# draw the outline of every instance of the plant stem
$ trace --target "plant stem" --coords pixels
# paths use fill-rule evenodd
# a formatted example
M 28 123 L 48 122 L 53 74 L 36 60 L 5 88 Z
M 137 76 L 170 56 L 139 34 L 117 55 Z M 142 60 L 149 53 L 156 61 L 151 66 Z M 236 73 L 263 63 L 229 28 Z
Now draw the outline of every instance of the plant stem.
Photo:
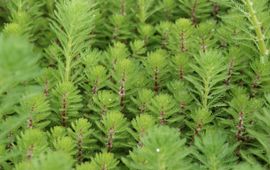
M 253 7 L 253 2 L 250 0 L 243 0 L 249 13 L 250 17 L 247 18 L 249 18 L 252 25 L 254 26 L 256 35 L 257 37 L 258 46 L 261 57 L 260 58 L 261 63 L 265 63 L 267 59 L 266 57 L 269 53 L 268 49 L 267 48 L 264 40 L 264 36 L 262 31 L 261 24 L 256 15 L 256 12 Z
M 72 58 L 71 54 L 72 44 L 72 40 L 69 36 L 68 40 L 67 47 L 65 51 L 65 57 L 66 61 L 65 66 L 65 74 L 64 81 L 68 82 L 69 80 L 71 68 L 71 62 Z
M 197 23 L 196 10 L 198 4 L 198 0 L 195 0 L 195 1 L 192 8 L 191 15 L 191 19 L 193 24 L 196 25 Z
M 208 76 L 204 83 L 204 92 L 202 98 L 202 103 L 203 109 L 204 107 L 207 111 L 208 109 L 208 98 L 210 91 L 209 87 L 210 81 Z

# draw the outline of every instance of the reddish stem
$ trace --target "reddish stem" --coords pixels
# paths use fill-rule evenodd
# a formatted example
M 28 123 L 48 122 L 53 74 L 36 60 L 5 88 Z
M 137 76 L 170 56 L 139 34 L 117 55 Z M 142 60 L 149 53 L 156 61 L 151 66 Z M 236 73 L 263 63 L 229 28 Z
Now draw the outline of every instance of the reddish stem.
M 62 110 L 60 114 L 61 116 L 61 122 L 62 126 L 66 127 L 67 121 L 67 109 L 68 105 L 67 107 L 67 101 L 66 96 L 67 98 L 66 94 L 64 94 L 62 100 L 62 109 L 60 110 Z
M 164 125 L 166 122 L 165 118 L 164 115 L 165 117 L 165 112 L 163 111 L 161 111 L 160 114 L 160 125 Z
M 83 134 L 82 135 L 80 131 L 79 137 L 78 135 L 77 148 L 78 148 L 77 157 L 78 162 L 81 163 L 83 160 L 83 146 L 82 148 L 83 140 L 83 136 L 82 138 Z
M 237 129 L 236 136 L 238 141 L 242 141 L 243 139 L 244 125 L 244 114 L 245 113 L 241 112 L 239 114 L 239 121 L 237 125 Z
M 113 145 L 113 138 L 115 133 L 114 128 L 111 128 L 110 127 L 108 136 L 107 149 L 109 153 L 112 149 Z
M 48 80 L 46 78 L 44 88 L 44 94 L 47 98 L 49 94 Z
M 181 51 L 182 52 L 186 52 L 187 50 L 187 48 L 185 46 L 185 37 L 184 32 L 181 32 L 179 36 L 180 36 L 179 42 L 180 40 L 179 45 L 181 47 L 179 47 Z
M 123 110 L 124 107 L 124 103 L 126 94 L 125 85 L 125 78 L 123 77 L 121 81 L 121 84 L 119 90 L 120 101 L 120 105 Z
M 159 85 L 158 81 L 159 77 L 158 79 L 159 71 L 157 67 L 156 68 L 154 71 L 154 92 L 157 94 L 159 90 Z

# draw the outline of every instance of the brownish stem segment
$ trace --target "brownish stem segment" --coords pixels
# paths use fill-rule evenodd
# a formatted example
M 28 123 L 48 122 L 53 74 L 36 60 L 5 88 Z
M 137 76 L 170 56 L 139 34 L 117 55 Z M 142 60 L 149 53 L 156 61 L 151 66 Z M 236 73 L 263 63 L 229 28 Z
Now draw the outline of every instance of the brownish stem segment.
M 44 90 L 44 94 L 47 98 L 49 94 L 49 84 L 47 79 L 45 81 Z
M 141 139 L 142 139 L 145 133 L 145 129 L 143 128 L 140 133 L 139 137 L 138 144 L 139 147 L 143 147 L 143 144 Z
M 157 67 L 154 71 L 154 92 L 157 94 L 159 90 L 159 81 L 158 83 L 159 79 L 159 71 Z
M 121 0 L 120 4 L 121 2 L 121 6 L 120 11 L 122 16 L 125 16 L 126 14 L 126 5 L 125 0 Z
M 184 102 L 180 102 L 179 105 L 180 111 L 184 111 L 186 107 L 186 103 Z
M 28 118 L 27 123 L 27 127 L 31 129 L 32 129 L 34 125 L 33 124 L 33 117 L 31 116 Z M 32 115 L 32 114 L 35 110 L 35 106 L 34 104 L 31 108 L 30 116 L 31 115 Z
M 33 156 L 34 146 L 32 145 L 31 144 L 29 148 L 28 148 L 26 156 L 28 160 L 31 160 Z
M 108 136 L 107 147 L 107 151 L 110 152 L 111 152 L 111 151 L 113 147 L 113 141 L 114 135 L 115 133 L 114 128 L 110 128 L 109 131 Z
M 255 79 L 252 83 L 252 94 L 250 95 L 255 96 L 257 92 L 256 88 L 257 89 L 258 88 L 260 80 L 261 80 L 261 77 L 258 75 L 256 75 Z
M 8 144 L 6 146 L 7 151 L 11 151 L 13 149 L 14 145 L 13 146 L 14 141 L 13 136 L 15 135 L 11 132 L 9 132 L 7 137 L 8 139 Z
M 227 79 L 225 80 L 225 84 L 228 85 L 230 84 L 233 73 L 234 61 L 233 59 L 232 61 L 230 61 L 227 74 Z
M 191 140 L 191 145 L 194 141 L 196 136 L 198 136 L 198 135 L 202 129 L 202 124 L 198 124 L 195 130 Z
M 125 78 L 123 77 L 120 84 L 121 84 L 119 90 L 120 101 L 120 105 L 123 111 L 124 108 L 124 105 L 126 93 L 125 84 Z
M 166 112 L 162 111 L 160 113 L 160 125 L 165 125 L 166 124 L 165 113 Z
M 180 66 L 179 69 L 179 79 L 182 80 L 184 79 L 184 70 L 182 66 Z
M 164 33 L 166 34 L 163 34 L 162 38 L 161 43 L 162 48 L 165 48 L 166 49 L 168 45 L 169 38 L 169 34 L 168 33 Z
M 186 52 L 187 50 L 185 43 L 185 36 L 184 32 L 181 32 L 179 36 L 180 38 L 179 39 L 180 43 L 179 41 L 179 47 L 181 51 L 182 52 Z
M 108 170 L 108 168 L 106 164 L 104 164 L 103 166 L 102 164 L 101 170 Z
M 31 129 L 33 128 L 33 121 L 31 117 L 27 120 L 27 127 Z
M 202 38 L 201 41 L 201 49 L 203 53 L 205 53 L 207 49 L 207 44 L 206 46 L 205 38 Z
M 196 11 L 198 3 L 198 0 L 195 0 L 195 1 L 192 8 L 191 13 L 191 18 L 193 25 L 196 25 L 197 23 Z
M 94 85 L 91 90 L 92 90 L 92 93 L 95 94 L 97 93 L 98 80 L 96 80 Z
M 67 109 L 68 105 L 67 102 L 67 98 L 66 94 L 64 94 L 62 100 L 62 106 L 60 116 L 61 114 L 61 122 L 62 126 L 66 127 L 67 123 Z
M 214 18 L 218 18 L 218 14 L 220 10 L 220 6 L 216 3 L 213 4 L 213 9 L 212 10 L 213 16 Z
M 139 110 L 141 114 L 145 112 L 146 108 L 146 104 L 144 102 L 140 107 L 139 105 Z
M 82 147 L 83 143 L 83 134 L 80 133 L 77 140 L 77 160 L 79 163 L 83 162 L 83 145 Z
M 243 139 L 244 125 L 244 114 L 245 113 L 241 112 L 239 114 L 239 121 L 237 125 L 237 128 L 236 137 L 238 141 L 242 141 Z

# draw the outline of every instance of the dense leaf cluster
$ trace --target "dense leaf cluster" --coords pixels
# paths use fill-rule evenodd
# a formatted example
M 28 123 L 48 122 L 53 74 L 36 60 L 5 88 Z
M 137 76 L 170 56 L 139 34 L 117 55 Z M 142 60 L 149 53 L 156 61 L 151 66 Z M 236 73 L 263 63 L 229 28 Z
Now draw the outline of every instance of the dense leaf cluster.
M 195 170 L 199 169 L 220 170 L 265 170 L 270 168 L 270 80 L 269 43 L 270 1 L 266 0 L 9 0 L 1 0 L 0 6 L 0 169 L 7 170 L 123 170 Z

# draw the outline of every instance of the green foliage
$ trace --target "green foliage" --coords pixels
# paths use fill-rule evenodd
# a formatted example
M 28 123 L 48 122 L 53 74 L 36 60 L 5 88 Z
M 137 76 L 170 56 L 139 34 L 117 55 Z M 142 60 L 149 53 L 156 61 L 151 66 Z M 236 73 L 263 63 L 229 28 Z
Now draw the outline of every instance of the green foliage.
M 211 1 L 207 0 L 179 0 L 180 3 L 179 6 L 181 10 L 184 14 L 185 16 L 189 17 L 192 21 L 193 24 L 196 24 L 202 20 L 206 19 L 206 18 L 210 17 L 212 9 L 212 6 Z
M 123 159 L 124 163 L 131 169 L 156 170 L 166 169 L 170 170 L 177 169 L 190 169 L 187 156 L 189 155 L 189 151 L 187 149 L 184 145 L 185 141 L 184 139 L 180 140 L 178 133 L 176 129 L 172 129 L 166 126 L 156 127 L 150 130 L 146 136 L 142 138 L 142 147 L 136 147 L 130 154 L 130 159 Z
M 258 164 L 253 164 L 243 163 L 238 165 L 237 165 L 232 169 L 235 170 L 264 170 L 264 168 L 263 168 Z
M 130 23 L 129 15 L 119 14 L 112 14 L 114 15 L 110 16 L 110 21 L 106 26 L 108 30 L 108 32 L 105 32 L 106 37 L 108 37 L 113 41 L 122 41 L 122 42 L 127 40 L 131 38 L 133 36 L 131 33 L 132 28 L 133 29 L 131 21 Z M 125 13 L 124 11 L 123 13 Z
M 177 115 L 177 113 L 179 110 L 178 106 L 177 108 L 175 100 L 169 95 L 167 94 L 159 94 L 152 99 L 151 102 L 148 106 L 149 109 L 151 114 L 153 114 L 153 115 L 159 123 L 161 125 L 169 124 L 170 125 L 174 123 L 179 122 L 182 118 L 181 116 Z
M 107 90 L 101 90 L 103 91 L 99 91 L 97 95 L 93 96 L 91 103 L 89 103 L 89 108 L 95 112 L 98 113 L 99 118 L 102 116 L 107 114 L 107 112 L 119 109 L 120 101 L 117 95 L 111 91 Z
M 150 47 L 153 46 L 154 41 L 155 37 L 154 38 L 155 31 L 154 27 L 152 25 L 148 24 L 143 24 L 138 26 L 138 31 L 140 40 L 144 41 L 145 45 Z
M 33 50 L 33 46 L 26 41 L 26 40 L 22 38 L 8 37 L 1 35 L 0 38 L 0 55 L 1 59 L 0 66 L 0 73 L 1 77 L 0 86 L 1 86 L 0 90 L 0 94 L 2 97 L 2 94 L 10 89 L 14 88 L 19 84 L 22 82 L 26 82 L 33 79 L 39 72 L 39 68 L 37 64 L 37 62 L 39 58 L 38 54 L 35 53 L 31 50 Z
M 151 100 L 154 96 L 154 92 L 148 89 L 141 89 L 136 96 L 132 96 L 131 99 L 134 105 L 130 106 L 129 110 L 133 113 L 135 114 L 142 113 L 147 113 L 151 111 L 149 109 L 148 106 L 150 104 Z
M 27 128 L 38 128 L 42 129 L 49 125 L 51 121 L 47 120 L 51 113 L 50 112 L 50 106 L 48 101 L 45 96 L 41 93 L 42 94 L 38 93 L 37 94 L 33 94 L 27 95 L 23 97 L 17 112 L 20 114 L 25 115 L 29 116 L 28 117 L 27 121 L 24 126 Z
M 154 91 L 157 93 L 159 92 L 160 88 L 162 88 L 162 84 L 164 87 L 164 81 L 166 80 L 168 71 L 169 71 L 166 51 L 162 50 L 156 50 L 156 51 L 149 53 L 145 62 L 146 71 L 147 71 L 149 79 L 151 80 L 151 86 L 152 86 Z
M 244 27 L 240 27 L 240 30 L 246 33 L 245 41 L 249 41 L 257 46 L 255 47 L 257 48 L 253 48 L 257 53 L 257 55 L 259 55 L 261 63 L 265 63 L 268 59 L 269 52 L 269 48 L 267 47 L 267 43 L 268 39 L 266 37 L 269 33 L 269 29 L 266 23 L 269 21 L 269 18 L 265 17 L 268 13 L 266 9 L 267 7 L 267 0 L 263 0 L 259 2 L 258 1 L 250 0 L 242 0 L 238 2 L 236 1 L 232 1 L 231 4 L 226 4 L 233 7 L 239 13 L 235 16 L 238 17 L 246 18 L 248 21 L 247 25 L 253 29 L 247 29 Z M 240 12 L 243 15 L 239 15 Z
M 71 137 L 65 136 L 63 137 L 59 137 L 58 140 L 57 138 L 53 144 L 54 149 L 57 151 L 61 151 L 67 153 L 71 155 L 75 155 L 75 143 L 72 139 Z
M 19 115 L 7 116 L 15 112 L 15 106 L 20 102 L 20 98 L 27 88 L 21 84 L 30 84 L 30 81 L 38 75 L 39 71 L 39 67 L 37 63 L 39 56 L 36 52 L 36 55 L 32 50 L 33 46 L 28 43 L 24 38 L 14 37 L 7 37 L 0 35 L 0 87 L 0 118 L 1 116 L 0 125 L 0 141 L 2 147 L 7 149 L 1 149 L 1 155 L 0 164 L 4 167 L 10 168 L 9 164 L 5 162 L 12 158 L 17 157 L 20 153 L 19 151 L 15 152 L 9 152 L 10 149 L 13 148 L 14 134 L 19 127 L 23 125 L 27 120 L 27 115 Z
M 122 43 L 118 42 L 115 42 L 114 44 L 110 46 L 106 52 L 107 53 L 106 56 L 106 64 L 108 64 L 108 68 L 113 68 L 114 70 L 115 65 L 117 62 L 122 60 L 123 59 L 127 58 L 129 56 L 129 52 L 126 45 Z
M 9 14 L 7 7 L 7 0 L 4 0 L 0 2 L 0 7 L 1 11 L 0 18 L 0 23 L 1 27 L 0 25 L 0 30 L 2 30 L 4 25 L 5 24 L 2 24 L 6 22 L 8 18 L 7 18 Z
M 155 126 L 155 120 L 152 116 L 145 114 L 141 115 L 140 115 L 133 119 L 131 123 L 134 130 L 130 132 L 133 137 L 135 138 L 136 142 L 140 145 L 142 145 L 141 141 L 143 137 L 147 134 L 148 129 L 149 129 Z
M 105 86 L 106 86 L 108 77 L 107 72 L 105 67 L 101 65 L 96 65 L 98 66 L 88 67 L 85 71 L 85 73 L 87 77 L 89 82 L 87 84 L 86 90 L 89 91 L 90 91 L 94 94 L 95 94 L 101 89 Z
M 38 155 L 46 150 L 48 146 L 47 138 L 45 134 L 45 133 L 38 129 L 28 129 L 18 137 L 17 142 L 18 142 L 16 147 L 13 149 L 19 153 L 20 159 L 19 159 L 15 162 L 22 160 L 30 160 L 33 158 L 38 156 Z
M 183 82 L 176 80 L 169 83 L 168 84 L 168 90 L 172 93 L 174 98 L 176 102 L 180 112 L 184 112 L 188 110 L 189 108 L 187 107 L 191 104 L 192 100 L 192 97 L 187 87 Z
M 199 24 L 196 31 L 197 38 L 198 36 L 196 44 L 199 44 L 199 51 L 205 52 L 212 48 L 215 48 L 216 40 L 214 37 L 215 32 L 215 28 L 216 26 L 214 22 L 215 21 L 210 20 Z
M 183 79 L 192 71 L 189 65 L 189 64 L 191 60 L 189 56 L 184 54 L 184 53 L 176 55 L 175 55 L 172 60 L 172 63 L 171 64 L 173 69 L 172 74 L 174 75 L 175 79 L 181 80 L 185 80 Z
M 255 62 L 251 64 L 252 72 L 250 76 L 251 78 L 251 92 L 253 96 L 257 95 L 259 93 L 268 93 L 269 91 L 269 70 L 269 62 L 263 63 L 260 62 L 256 60 Z
M 132 57 L 137 58 L 142 58 L 146 52 L 145 43 L 143 40 L 134 40 L 134 41 L 130 43 L 130 47 L 132 52 Z
M 193 131 L 192 142 L 193 142 L 195 137 L 203 130 L 206 129 L 209 124 L 210 123 L 212 122 L 214 118 L 212 114 L 207 110 L 203 108 L 200 108 L 200 109 L 193 111 L 190 116 L 192 120 L 192 122 L 187 122 L 187 124 L 194 132 Z
M 102 15 L 98 21 L 99 23 L 98 27 L 105 30 L 102 31 L 97 29 L 98 34 L 96 35 L 104 38 L 99 43 L 101 44 L 101 48 L 104 48 L 103 44 L 110 44 L 107 40 L 108 39 L 113 42 L 117 41 L 126 42 L 130 40 L 135 36 L 132 34 L 132 30 L 135 29 L 135 25 L 131 20 L 133 19 L 133 15 L 129 15 L 132 11 L 133 10 L 132 6 L 134 6 L 134 2 L 132 1 L 120 0 L 110 1 L 106 1 L 102 0 L 104 1 L 96 1 L 98 2 L 100 6 L 101 14 Z M 103 22 L 104 20 L 104 16 L 108 17 L 108 22 Z M 106 6 L 106 8 L 103 7 Z
M 105 153 L 100 153 L 96 154 L 94 158 L 91 161 L 91 163 L 85 163 L 81 165 L 80 165 L 75 169 L 78 170 L 104 170 L 104 169 L 108 170 L 112 170 L 116 169 L 117 165 L 119 162 L 115 159 L 113 154 L 111 153 L 103 152 Z
M 177 6 L 177 1 L 173 0 L 161 0 L 158 5 L 158 7 L 157 7 L 159 11 L 158 12 L 157 16 L 160 20 L 161 17 L 163 20 L 170 20 L 175 19 L 175 16 L 177 12 L 176 8 Z
M 136 65 L 132 60 L 127 59 L 123 59 L 119 61 L 118 61 L 115 63 L 113 72 L 111 74 L 112 78 L 114 83 L 110 86 L 117 94 L 118 92 L 120 102 L 120 106 L 123 108 L 126 104 L 126 98 L 136 90 L 136 86 L 137 76 L 136 76 L 139 71 L 137 66 Z
M 269 168 L 270 156 L 270 149 L 268 144 L 267 143 L 268 139 L 269 141 L 269 130 L 270 126 L 269 121 L 270 117 L 269 116 L 269 94 L 267 94 L 266 97 L 267 105 L 268 103 L 267 107 L 263 108 L 261 112 L 256 114 L 255 115 L 255 120 L 256 122 L 255 127 L 257 128 L 252 129 L 248 129 L 248 134 L 252 137 L 256 139 L 257 143 L 254 144 L 254 148 L 250 149 L 251 150 L 251 154 L 258 158 L 267 163 L 267 166 L 265 167 Z
M 159 45 L 163 48 L 167 49 L 169 48 L 170 32 L 172 28 L 172 23 L 167 21 L 163 21 L 159 23 L 156 27 L 157 33 L 159 34 L 158 39 L 160 43 Z
M 174 24 L 171 29 L 172 31 L 169 38 L 169 48 L 172 52 L 176 54 L 180 53 L 184 53 L 189 52 L 192 48 L 193 41 L 192 36 L 193 32 L 194 34 L 194 29 L 192 25 L 192 22 L 188 19 L 181 18 L 177 20 L 176 20 Z
M 227 64 L 228 62 L 227 69 L 227 76 L 225 80 L 225 84 L 229 86 L 229 85 L 234 84 L 238 82 L 240 82 L 248 78 L 244 76 L 246 75 L 241 74 L 246 67 L 248 67 L 247 64 L 247 59 L 243 56 L 245 56 L 245 53 L 240 49 L 233 47 L 231 47 L 227 55 Z
M 97 134 L 97 138 L 99 139 L 103 146 L 106 151 L 111 152 L 117 150 L 117 148 L 128 147 L 128 144 L 126 143 L 128 139 L 128 135 L 127 131 L 129 128 L 128 122 L 126 118 L 124 117 L 122 113 L 115 111 L 108 113 L 104 116 L 102 118 L 101 122 L 96 122 L 97 126 L 100 130 L 102 134 Z
M 217 169 L 223 170 L 227 169 L 231 169 L 236 162 L 237 158 L 233 155 L 233 152 L 237 145 L 238 144 L 232 145 L 230 145 L 227 141 L 226 132 L 225 134 L 222 130 L 216 129 L 218 130 L 208 129 L 201 137 L 201 138 L 197 137 L 194 144 L 196 149 L 194 153 L 193 153 L 196 158 L 200 161 L 202 165 L 202 169 L 216 170 Z
M 209 51 L 205 53 L 201 53 L 199 56 L 195 56 L 196 64 L 192 64 L 191 67 L 195 72 L 197 76 L 191 76 L 187 77 L 187 80 L 193 85 L 194 89 L 191 90 L 199 99 L 200 106 L 204 108 L 205 109 L 210 109 L 214 107 L 222 106 L 223 104 L 218 102 L 226 90 L 226 88 L 223 83 L 226 77 L 226 65 L 224 61 L 224 58 L 219 52 L 215 51 Z
M 93 139 L 93 131 L 91 128 L 91 124 L 89 123 L 87 119 L 80 118 L 73 123 L 71 125 L 72 129 L 69 129 L 69 133 L 71 137 L 72 137 L 76 144 L 76 154 L 77 160 L 78 162 L 82 162 L 86 157 L 87 159 L 89 154 L 90 156 L 90 152 L 93 147 L 93 143 L 95 142 Z
M 24 36 L 31 41 L 36 41 L 38 37 L 38 31 L 40 31 L 42 24 L 42 20 L 41 16 L 43 15 L 42 6 L 44 5 L 42 1 L 37 0 L 39 1 L 28 0 L 24 1 L 25 0 L 12 0 L 6 3 L 8 3 L 8 8 L 11 14 L 10 13 L 10 18 L 11 22 L 5 25 L 4 32 L 5 34 L 12 35 Z
M 270 90 L 269 43 L 270 0 L 83 0 L 0 0 L 0 169 L 37 170 L 74 170 L 109 170 L 126 169 L 159 170 L 208 169 L 214 170 L 255 169 L 270 169 L 269 126 Z
M 233 117 L 233 121 L 232 125 L 230 122 L 230 126 L 235 127 L 235 131 L 236 137 L 238 141 L 246 141 L 245 136 L 246 128 L 250 128 L 251 125 L 252 127 L 252 121 L 254 121 L 254 115 L 259 111 L 262 106 L 262 104 L 259 100 L 255 99 L 250 99 L 248 95 L 245 93 L 244 89 L 239 88 L 235 87 L 235 91 L 233 91 L 233 97 L 231 101 L 229 103 L 230 108 L 226 111 Z
M 64 126 L 67 126 L 72 119 L 76 117 L 79 113 L 80 108 L 82 107 L 81 100 L 82 100 L 80 95 L 78 94 L 79 92 L 74 85 L 70 82 L 65 82 L 63 83 L 57 85 L 57 86 L 52 93 L 53 97 L 52 101 L 53 119 L 56 122 L 60 122 L 56 124 L 60 124 Z
M 135 16 L 139 23 L 143 24 L 146 23 L 147 19 L 148 21 L 149 19 L 156 11 L 156 9 L 154 7 L 154 0 L 136 0 L 136 14 Z
M 56 9 L 55 16 L 51 22 L 51 26 L 52 30 L 57 38 L 58 44 L 53 44 L 58 48 L 61 53 L 61 55 L 54 59 L 58 61 L 58 65 L 60 70 L 61 79 L 64 81 L 73 81 L 76 79 L 72 75 L 74 68 L 80 61 L 77 57 L 86 47 L 91 45 L 85 41 L 89 40 L 88 36 L 93 29 L 94 25 L 94 19 L 95 14 L 94 5 L 93 1 L 72 0 L 70 1 L 59 1 L 56 5 Z M 64 59 L 61 59 L 63 55 Z
M 73 161 L 71 157 L 63 152 L 49 152 L 47 153 L 42 154 L 37 158 L 35 159 L 30 162 L 24 162 L 17 165 L 15 169 L 18 170 L 26 170 L 30 169 L 35 170 L 49 170 L 47 169 L 54 170 L 62 169 L 65 170 L 71 170 Z M 59 159 L 60 158 L 62 159 Z

